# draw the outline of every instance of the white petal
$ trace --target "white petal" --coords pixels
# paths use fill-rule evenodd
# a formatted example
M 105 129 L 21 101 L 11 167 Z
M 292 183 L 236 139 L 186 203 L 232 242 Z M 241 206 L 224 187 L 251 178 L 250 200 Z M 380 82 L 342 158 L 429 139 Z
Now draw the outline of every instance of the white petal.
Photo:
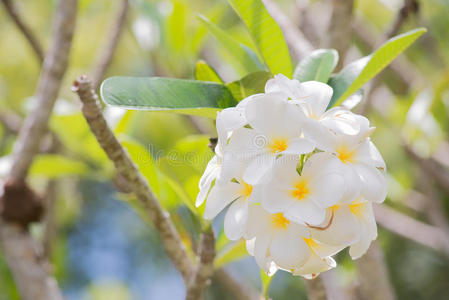
M 291 270 L 295 268 L 304 264 L 307 260 L 309 258 L 310 252 L 309 248 L 301 236 L 297 235 L 292 232 L 285 232 L 275 236 L 271 243 L 270 250 L 271 256 L 274 262 L 280 267 L 284 269 Z
M 227 108 L 223 110 L 217 115 L 216 124 L 219 140 L 223 146 L 227 144 L 228 133 L 234 130 L 244 126 L 247 122 L 244 116 L 244 110 L 233 107 Z
M 359 223 L 354 215 L 350 211 L 348 205 L 344 205 L 335 210 L 332 218 L 332 213 L 330 213 L 325 221 L 318 227 L 324 228 L 328 228 L 324 230 L 311 228 L 311 234 L 313 238 L 317 240 L 326 244 L 333 245 L 340 245 L 344 247 L 348 246 L 358 241 L 360 238 L 361 233 L 360 232 Z
M 314 150 L 315 146 L 314 142 L 312 142 L 312 140 L 304 138 L 297 138 L 289 140 L 288 148 L 282 152 L 280 153 L 285 154 L 304 154 L 312 152 Z
M 266 94 L 255 101 L 248 102 L 248 103 L 245 109 L 246 117 L 250 126 L 259 132 L 265 134 L 268 138 L 285 137 L 299 137 L 301 133 L 300 127 L 305 118 L 305 117 L 301 109 L 295 105 L 286 101 L 280 101 L 274 95 Z
M 276 188 L 269 184 L 264 186 L 264 192 L 262 196 L 261 206 L 265 209 L 270 213 L 277 213 L 281 212 L 288 211 L 289 207 L 294 204 L 296 200 L 288 194 L 289 190 Z
M 195 204 L 198 208 L 204 202 L 211 187 L 213 180 L 215 180 L 218 175 L 220 171 L 221 166 L 218 163 L 218 157 L 214 156 L 209 162 L 199 182 L 199 188 L 200 190 L 196 200 Z
M 299 268 L 295 269 L 293 273 L 295 275 L 300 275 L 310 279 L 314 278 L 320 273 L 328 270 L 335 267 L 336 265 L 335 261 L 331 258 L 330 257 L 326 258 L 321 258 L 317 255 L 313 253 L 312 253 L 307 261 L 304 265 Z
M 303 199 L 295 202 L 284 215 L 289 220 L 299 223 L 307 223 L 311 225 L 316 225 L 320 224 L 325 220 L 326 210 L 318 207 L 314 202 L 307 199 Z
M 360 125 L 359 118 L 353 113 L 347 110 L 343 109 L 339 107 L 335 107 L 327 111 L 320 122 L 332 131 L 340 134 L 351 135 L 357 135 L 360 131 Z
M 381 203 L 385 200 L 387 192 L 387 185 L 385 175 L 375 168 L 364 164 L 353 164 L 354 167 L 357 173 L 360 177 L 362 184 L 361 193 L 364 199 L 373 202 Z
M 255 239 L 254 248 L 254 256 L 259 267 L 266 272 L 270 272 L 270 268 L 271 262 L 268 250 L 271 241 L 271 237 L 267 236 L 259 236 Z
M 244 237 L 246 240 L 251 239 L 257 236 L 266 235 L 269 231 L 269 227 L 270 217 L 269 213 L 264 210 L 260 205 L 254 204 L 248 204 L 248 216 L 246 230 Z
M 305 100 L 310 106 L 312 110 L 313 115 L 319 117 L 325 112 L 328 105 L 332 97 L 333 89 L 328 85 L 324 83 L 316 81 L 309 81 L 301 83 L 301 88 L 301 98 L 296 100 Z
M 380 153 L 373 143 L 368 139 L 367 138 L 357 149 L 354 158 L 356 162 L 363 163 L 370 165 L 374 167 L 383 169 L 384 171 L 386 170 L 386 166 L 384 161 Z
M 254 185 L 260 183 L 264 178 L 264 183 L 271 176 L 265 177 L 266 175 L 270 175 L 269 172 L 272 168 L 275 160 L 275 156 L 270 153 L 265 153 L 254 158 L 249 165 L 245 171 L 243 177 L 244 181 L 250 184 Z
M 229 204 L 240 196 L 239 191 L 241 187 L 238 183 L 231 182 L 223 186 L 214 186 L 210 192 L 207 200 L 205 209 L 204 214 L 204 218 L 209 220 L 212 219 L 222 210 Z
M 310 183 L 310 188 L 311 198 L 317 206 L 324 209 L 331 206 L 335 205 L 342 197 L 343 193 L 345 190 L 345 183 L 344 179 L 341 175 L 334 173 L 330 173 L 316 178 Z
M 224 223 L 224 232 L 228 239 L 232 240 L 236 240 L 240 239 L 243 235 L 246 229 L 246 225 L 248 216 L 248 202 L 242 199 L 238 199 L 231 204 L 225 216 Z

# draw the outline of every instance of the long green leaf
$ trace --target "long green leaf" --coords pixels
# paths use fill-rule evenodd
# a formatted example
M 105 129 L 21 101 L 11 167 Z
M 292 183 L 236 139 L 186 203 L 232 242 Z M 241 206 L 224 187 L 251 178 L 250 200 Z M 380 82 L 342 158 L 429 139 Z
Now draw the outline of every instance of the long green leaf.
M 251 95 L 264 92 L 264 88 L 266 83 L 271 77 L 270 73 L 263 71 L 252 73 L 246 76 L 239 80 L 229 83 L 226 85 L 233 95 L 236 100 L 239 101 Z
M 400 54 L 404 51 L 418 38 L 427 31 L 425 28 L 418 28 L 392 38 L 370 55 L 352 63 L 347 66 L 338 74 L 329 80 L 329 84 L 333 87 L 334 91 L 330 106 L 335 104 L 338 105 L 345 99 L 359 89 L 388 65 Z
M 232 262 L 242 259 L 248 255 L 246 248 L 245 242 L 242 238 L 241 240 L 229 243 L 218 253 L 214 263 L 215 268 L 218 269 L 223 266 Z
M 223 84 L 224 82 L 223 81 L 214 69 L 210 66 L 204 61 L 201 60 L 196 63 L 195 68 L 195 79 L 197 80 L 214 82 Z
M 112 77 L 105 80 L 101 87 L 101 95 L 104 102 L 109 105 L 138 110 L 165 111 L 177 113 L 203 116 L 215 118 L 217 111 L 227 107 L 234 106 L 236 102 L 231 93 L 224 85 L 210 82 L 154 77 L 149 78 L 129 77 Z
M 38 155 L 31 166 L 30 173 L 31 176 L 39 176 L 49 178 L 56 178 L 66 176 L 77 176 L 82 175 L 87 173 L 89 169 L 86 164 L 81 161 L 71 159 L 60 155 L 54 154 L 42 154 Z
M 327 83 L 332 72 L 336 66 L 338 61 L 339 56 L 337 51 L 333 49 L 319 49 L 314 51 L 304 58 L 297 66 L 294 73 L 293 78 L 299 80 L 300 82 L 309 81 L 318 81 L 322 82 Z
M 293 69 L 289 51 L 281 30 L 279 26 L 267 11 L 262 1 L 260 0 L 227 0 L 240 17 L 247 27 L 252 36 L 257 47 L 266 64 L 272 73 L 275 74 L 281 73 L 288 77 L 292 77 Z
M 259 60 L 256 53 L 248 47 L 244 45 L 236 40 L 223 30 L 211 22 L 205 17 L 199 14 L 199 19 L 204 25 L 220 43 L 239 64 L 247 73 L 251 73 L 257 71 L 264 70 L 266 69 L 262 63 Z

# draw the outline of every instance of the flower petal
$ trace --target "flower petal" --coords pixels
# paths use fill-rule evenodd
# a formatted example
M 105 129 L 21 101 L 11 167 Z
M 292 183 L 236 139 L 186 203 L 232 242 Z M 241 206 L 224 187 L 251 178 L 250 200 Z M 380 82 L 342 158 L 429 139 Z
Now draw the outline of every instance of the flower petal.
M 203 217 L 206 219 L 211 220 L 222 210 L 229 204 L 240 196 L 239 192 L 240 188 L 240 184 L 232 182 L 229 182 L 228 184 L 221 186 L 214 186 L 210 192 L 207 200 L 205 209 Z
M 326 214 L 326 210 L 321 208 L 317 206 L 314 202 L 307 199 L 303 199 L 295 202 L 289 209 L 288 211 L 284 213 L 285 217 L 290 220 L 301 224 L 303 223 L 307 223 L 311 225 L 316 225 L 320 224 L 324 221 Z
M 317 206 L 324 209 L 334 205 L 341 199 L 343 194 L 345 190 L 345 183 L 344 179 L 340 174 L 334 173 L 329 173 L 314 179 L 310 184 L 310 188 L 311 198 Z
M 225 216 L 224 223 L 224 232 L 228 239 L 232 240 L 236 240 L 240 239 L 243 235 L 246 229 L 246 225 L 248 216 L 248 202 L 243 199 L 238 199 L 231 204 Z
M 378 170 L 374 167 L 364 164 L 353 164 L 354 167 L 362 182 L 361 193 L 364 199 L 373 202 L 381 203 L 385 200 L 387 193 L 387 185 L 385 175 Z
M 270 250 L 271 256 L 274 262 L 280 267 L 287 270 L 291 270 L 303 265 L 306 262 L 310 255 L 310 251 L 308 246 L 300 235 L 293 232 L 286 231 L 286 232 L 276 235 L 273 239 L 270 246 Z

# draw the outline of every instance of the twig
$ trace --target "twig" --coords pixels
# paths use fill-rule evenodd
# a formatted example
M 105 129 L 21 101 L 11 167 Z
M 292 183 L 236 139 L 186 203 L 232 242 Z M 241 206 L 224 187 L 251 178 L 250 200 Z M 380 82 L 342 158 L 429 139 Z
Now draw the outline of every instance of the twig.
M 77 0 L 69 0 L 65 1 L 60 1 L 54 25 L 54 38 L 52 46 L 44 61 L 43 69 L 40 76 L 35 96 L 35 107 L 25 120 L 13 150 L 13 160 L 10 178 L 15 181 L 22 181 L 24 180 L 34 157 L 38 150 L 41 139 L 46 132 L 49 119 L 60 88 L 61 83 L 68 64 L 68 58 L 70 51 L 72 38 L 75 27 Z
M 217 269 L 214 274 L 214 280 L 218 281 L 220 284 L 222 286 L 233 295 L 235 300 L 261 300 L 260 295 L 256 295 L 256 293 L 249 290 L 248 287 L 244 286 L 240 283 L 235 280 L 226 270 L 222 269 Z
M 4 4 L 5 9 L 18 28 L 22 33 L 25 37 L 32 48 L 38 59 L 41 64 L 44 59 L 44 52 L 40 44 L 35 36 L 28 26 L 24 23 L 22 19 L 19 15 L 16 8 L 13 3 L 15 1 L 7 0 L 2 0 L 3 6 Z
M 101 112 L 98 98 L 86 76 L 81 76 L 73 83 L 72 90 L 77 93 L 83 105 L 82 110 L 84 116 L 91 130 L 97 139 L 100 145 L 114 164 L 117 170 L 127 181 L 156 227 L 159 233 L 166 251 L 169 257 L 182 275 L 187 286 L 194 270 L 194 266 L 191 260 L 188 256 L 184 245 L 176 229 L 171 221 L 167 212 L 163 210 L 150 188 L 147 181 L 140 172 L 125 149 L 120 144 L 108 126 Z
M 4 183 L 1 198 L 3 206 L 1 213 L 3 218 L 0 222 L 0 240 L 7 263 L 11 271 L 22 298 L 28 300 L 63 299 L 55 280 L 50 276 L 45 261 L 37 250 L 37 246 L 27 231 L 27 227 L 29 223 L 38 219 L 42 212 L 42 208 L 39 197 L 25 184 L 25 179 L 28 169 L 37 150 L 41 139 L 46 131 L 47 125 L 67 64 L 70 47 L 75 25 L 77 6 L 78 0 L 61 0 L 59 2 L 53 26 L 54 38 L 50 52 L 46 56 L 36 92 L 36 107 L 28 116 L 14 146 L 12 166 L 8 179 Z
M 306 56 L 310 52 L 314 49 L 310 42 L 306 39 L 301 31 L 297 27 L 282 11 L 273 0 L 262 0 L 265 5 L 268 12 L 275 20 L 279 25 L 285 36 L 286 41 L 289 47 L 292 51 L 296 59 L 299 60 Z
M 40 249 L 34 240 L 30 237 L 29 233 L 19 226 L 5 223 L 0 220 L 0 233 L 1 247 L 4 255 L 12 274 L 21 296 L 21 299 L 28 300 L 59 300 L 63 299 L 55 279 L 49 275 L 48 268 L 48 264 L 42 256 Z
M 446 255 L 449 256 L 449 238 L 444 231 L 436 227 L 429 225 L 396 211 L 395 210 L 384 205 L 378 205 L 374 207 L 376 219 L 379 224 L 392 232 L 409 239 L 415 242 L 433 249 Z
M 442 165 L 440 165 L 433 157 L 428 158 L 424 158 L 417 154 L 411 146 L 403 141 L 401 144 L 403 148 L 407 155 L 415 161 L 423 172 L 432 177 L 438 184 L 442 188 L 449 194 L 449 174 Z
M 417 0 L 405 0 L 403 5 L 401 9 L 400 9 L 390 30 L 387 33 L 385 37 L 390 38 L 396 35 L 400 30 L 402 26 L 408 18 L 412 15 L 417 13 L 419 9 L 419 4 Z
M 52 244 L 54 235 L 56 230 L 55 229 L 56 224 L 55 221 L 55 208 L 57 191 L 56 186 L 57 188 L 55 179 L 48 182 L 46 190 L 45 217 L 44 215 L 44 234 L 42 243 L 43 245 L 43 251 L 44 257 L 50 259 L 52 252 Z
M 194 275 L 191 280 L 187 288 L 186 300 L 199 300 L 203 299 L 203 294 L 205 289 L 210 283 L 210 279 L 214 272 L 215 244 L 215 240 L 213 231 L 211 225 L 207 230 L 201 234 L 201 238 L 199 246 L 198 260 L 198 264 Z
M 330 48 L 334 48 L 338 51 L 340 58 L 338 64 L 339 70 L 343 64 L 345 55 L 349 48 L 351 43 L 352 31 L 351 25 L 352 21 L 353 9 L 354 0 L 348 0 L 344 1 L 338 0 L 333 0 L 331 1 L 333 9 L 331 19 L 330 21 L 328 34 L 326 36 L 326 46 Z
M 358 277 L 359 281 L 358 291 L 360 300 L 392 300 L 396 299 L 395 294 L 390 282 L 386 265 L 382 249 L 379 246 L 376 241 L 371 244 L 369 249 L 365 255 L 357 261 L 358 270 L 361 276 Z
M 129 5 L 129 0 L 122 0 L 118 11 L 117 15 L 112 24 L 104 47 L 101 53 L 97 58 L 97 62 L 94 69 L 92 77 L 92 85 L 95 91 L 104 77 L 106 71 L 112 60 L 114 53 L 122 32 L 124 26 Z
M 323 280 L 320 276 L 310 280 L 304 279 L 306 290 L 307 290 L 308 300 L 327 300 L 326 291 Z

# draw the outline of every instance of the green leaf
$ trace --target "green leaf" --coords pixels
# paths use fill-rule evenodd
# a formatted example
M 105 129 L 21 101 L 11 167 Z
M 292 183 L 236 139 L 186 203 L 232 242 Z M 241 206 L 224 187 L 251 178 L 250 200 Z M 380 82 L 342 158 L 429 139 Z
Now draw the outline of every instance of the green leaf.
M 354 93 L 359 89 L 388 65 L 400 54 L 406 49 L 420 36 L 427 31 L 425 28 L 418 28 L 397 36 L 390 39 L 378 49 L 370 55 L 360 59 L 346 66 L 341 72 L 330 79 L 329 84 L 333 87 L 334 91 L 329 107 L 334 105 L 340 105 L 342 101 Z
M 109 105 L 138 110 L 165 111 L 169 112 L 210 117 L 215 119 L 217 111 L 227 107 L 234 106 L 236 102 L 229 90 L 223 85 L 217 83 L 168 78 L 153 77 L 149 78 L 140 77 L 112 77 L 105 80 L 101 87 L 101 95 L 104 102 Z
M 281 73 L 288 77 L 292 77 L 293 68 L 288 48 L 283 36 L 283 34 L 279 26 L 267 11 L 262 1 L 260 0 L 227 0 L 245 24 L 249 31 L 259 51 L 270 71 L 274 74 Z
M 266 82 L 270 79 L 271 75 L 270 73 L 263 71 L 252 73 L 246 76 L 239 80 L 226 84 L 226 85 L 236 100 L 239 101 L 251 95 L 258 93 L 263 93 L 265 86 Z
M 300 82 L 311 81 L 318 81 L 322 82 L 327 83 L 332 72 L 336 66 L 339 58 L 337 50 L 332 49 L 319 49 L 314 51 L 304 58 L 297 66 L 294 73 L 293 78 L 299 80 Z
M 65 157 L 60 155 L 54 154 L 42 154 L 37 156 L 34 160 L 30 170 L 30 176 L 42 176 L 48 178 L 55 178 L 63 176 L 74 175 L 82 175 L 87 173 L 88 167 L 82 162 Z
M 199 19 L 204 25 L 213 35 L 229 53 L 241 66 L 247 73 L 251 73 L 257 71 L 266 69 L 262 63 L 259 60 L 256 53 L 248 47 L 244 45 L 236 40 L 223 30 L 211 22 L 205 17 L 199 14 Z
M 140 171 L 146 178 L 152 190 L 164 206 L 164 208 L 170 211 L 175 210 L 179 204 L 183 203 L 194 213 L 198 213 L 198 210 L 194 207 L 194 202 L 187 194 L 181 185 L 163 173 L 157 166 L 152 156 L 147 149 L 137 142 L 129 138 L 121 138 L 121 143 L 129 153 L 133 161 L 137 164 Z
M 225 265 L 230 263 L 241 259 L 247 256 L 248 254 L 246 248 L 245 242 L 242 238 L 240 241 L 232 242 L 231 242 L 218 253 L 216 258 L 214 262 L 215 268 L 218 269 Z
M 197 80 L 214 82 L 223 84 L 224 82 L 223 81 L 214 69 L 210 66 L 205 62 L 205 61 L 201 60 L 196 63 L 195 68 L 195 79 Z

